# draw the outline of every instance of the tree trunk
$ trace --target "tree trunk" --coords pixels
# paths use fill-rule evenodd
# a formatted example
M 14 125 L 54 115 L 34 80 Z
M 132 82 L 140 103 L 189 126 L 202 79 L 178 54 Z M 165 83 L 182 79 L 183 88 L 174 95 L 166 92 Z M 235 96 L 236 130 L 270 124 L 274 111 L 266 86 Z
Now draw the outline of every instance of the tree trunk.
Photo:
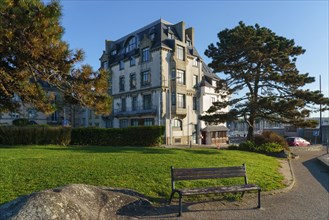
M 253 121 L 251 126 L 249 123 L 248 128 L 247 140 L 252 141 L 253 141 L 254 137 L 253 138 L 254 134 L 253 136 L 254 132 L 254 126 L 252 125 L 254 125 Z
M 255 120 L 253 116 L 250 116 L 248 120 L 244 120 L 246 121 L 248 125 L 248 129 L 247 140 L 249 141 L 253 141 L 254 139 L 254 126 Z

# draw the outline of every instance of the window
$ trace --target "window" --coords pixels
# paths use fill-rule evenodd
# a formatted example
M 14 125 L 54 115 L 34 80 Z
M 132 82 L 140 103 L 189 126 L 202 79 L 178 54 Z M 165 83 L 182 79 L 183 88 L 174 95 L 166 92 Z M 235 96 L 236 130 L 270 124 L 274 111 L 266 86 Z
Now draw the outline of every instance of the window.
M 144 110 L 148 110 L 151 109 L 152 103 L 151 94 L 147 95 L 144 95 L 143 98 L 143 108 Z
M 125 52 L 127 53 L 133 50 L 137 47 L 137 41 L 136 37 L 131 37 L 127 43 L 126 45 Z
M 184 47 L 180 46 L 177 46 L 177 58 L 180 60 L 184 60 Z
M 192 46 L 192 44 L 190 40 L 187 40 L 186 43 L 188 46 Z
M 35 119 L 37 116 L 37 111 L 34 109 L 28 109 L 28 118 L 31 119 Z
M 132 110 L 135 111 L 137 110 L 137 96 L 133 96 L 135 97 L 132 97 Z
M 122 70 L 124 69 L 124 61 L 122 60 L 120 60 L 119 65 L 119 69 Z
M 196 56 L 193 60 L 193 66 L 196 66 L 197 68 L 198 64 L 198 60 Z
M 175 105 L 176 105 L 176 95 L 173 91 L 172 94 L 172 103 L 170 104 Z
M 175 39 L 175 37 L 173 33 L 168 33 L 168 38 L 171 39 Z
M 172 69 L 171 76 L 173 80 L 176 76 L 176 72 L 175 69 Z
M 125 77 L 123 76 L 122 75 L 119 79 L 119 91 L 124 91 L 125 89 Z
M 139 126 L 139 120 L 137 119 L 131 119 L 131 126 Z
M 197 97 L 193 96 L 193 110 L 197 110 Z
M 144 121 L 144 126 L 152 126 L 154 121 L 152 118 L 145 118 Z
M 141 73 L 141 84 L 142 86 L 146 86 L 151 84 L 150 81 L 151 83 L 150 76 L 150 71 L 145 71 Z
M 122 98 L 121 101 L 121 111 L 124 112 L 126 111 L 126 98 Z
M 58 120 L 58 111 L 54 111 L 56 112 L 52 113 L 51 117 L 51 121 L 53 122 L 57 122 Z
M 130 66 L 135 66 L 136 65 L 136 61 L 135 57 L 131 57 L 130 60 Z
M 153 33 L 150 34 L 150 39 L 153 40 L 154 40 L 155 36 L 155 34 Z
M 193 76 L 193 86 L 197 86 L 199 82 L 198 81 L 198 76 L 194 75 Z
M 105 61 L 102 63 L 102 67 L 103 69 L 107 69 L 108 67 L 108 63 L 109 62 Z
M 120 128 L 124 128 L 128 127 L 128 120 L 126 119 L 121 119 L 119 122 L 120 126 L 119 124 Z
M 131 89 L 136 89 L 136 75 L 137 74 L 134 73 L 130 74 L 130 89 L 133 90 Z
M 116 50 L 112 50 L 111 53 L 112 57 L 113 56 L 117 54 L 117 51 Z
M 144 48 L 142 51 L 142 62 L 146 62 L 150 61 L 150 52 L 149 48 Z
M 88 118 L 91 119 L 92 119 L 92 114 L 93 114 L 92 110 L 88 110 Z
M 173 123 L 173 127 L 176 128 L 180 129 L 181 131 L 182 129 L 182 121 L 178 119 L 174 119 Z
M 185 106 L 185 94 L 177 94 L 177 104 L 178 108 L 185 108 L 186 104 Z
M 177 70 L 177 78 L 176 79 L 177 83 L 184 85 L 185 85 L 185 71 L 181 70 Z
M 216 99 L 213 97 L 211 97 L 211 101 L 212 103 L 216 102 Z

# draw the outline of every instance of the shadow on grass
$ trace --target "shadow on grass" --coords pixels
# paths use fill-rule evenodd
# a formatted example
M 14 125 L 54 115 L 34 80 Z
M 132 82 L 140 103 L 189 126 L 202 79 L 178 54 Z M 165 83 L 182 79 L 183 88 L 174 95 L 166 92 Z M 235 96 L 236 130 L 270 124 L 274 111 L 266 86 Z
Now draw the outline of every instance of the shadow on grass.
M 67 151 L 87 153 L 129 153 L 150 154 L 175 154 L 176 152 L 170 149 L 166 149 L 154 147 L 122 147 L 102 146 L 71 146 L 67 147 L 58 148 L 54 147 L 46 147 L 42 148 L 45 150 L 66 151 Z

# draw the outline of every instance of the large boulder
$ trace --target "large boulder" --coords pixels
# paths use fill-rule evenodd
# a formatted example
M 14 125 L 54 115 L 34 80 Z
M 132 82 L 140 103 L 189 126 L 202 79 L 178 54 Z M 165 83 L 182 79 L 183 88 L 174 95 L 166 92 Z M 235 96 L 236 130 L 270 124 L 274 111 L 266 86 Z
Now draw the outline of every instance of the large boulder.
M 25 219 L 84 219 L 132 219 L 135 214 L 138 215 L 152 208 L 151 204 L 139 194 L 129 190 L 116 189 L 79 184 L 74 184 L 66 186 L 34 193 L 26 196 L 20 197 L 10 202 L 4 204 L 0 206 L 0 219 Z

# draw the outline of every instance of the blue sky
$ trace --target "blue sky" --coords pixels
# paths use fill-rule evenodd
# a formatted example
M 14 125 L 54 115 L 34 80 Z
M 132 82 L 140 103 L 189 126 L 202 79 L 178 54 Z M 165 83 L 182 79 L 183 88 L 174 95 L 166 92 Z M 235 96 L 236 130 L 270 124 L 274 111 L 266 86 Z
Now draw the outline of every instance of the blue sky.
M 64 40 L 69 43 L 71 49 L 82 48 L 85 52 L 85 62 L 97 69 L 99 68 L 99 59 L 105 46 L 105 40 L 116 40 L 160 18 L 172 23 L 184 21 L 187 27 L 195 27 L 195 46 L 206 62 L 211 62 L 203 53 L 209 44 L 217 42 L 217 33 L 227 28 L 234 28 L 240 20 L 249 25 L 259 24 L 270 29 L 278 35 L 283 36 L 289 39 L 294 39 L 296 44 L 306 49 L 306 53 L 298 58 L 297 65 L 301 73 L 308 73 L 316 78 L 316 82 L 306 88 L 313 89 L 319 89 L 319 75 L 322 75 L 322 91 L 328 98 L 329 76 L 328 51 L 329 47 L 328 24 L 328 15 L 329 5 L 328 0 L 316 1 L 298 1 L 294 0 L 288 1 L 184 1 L 124 1 L 108 1 L 62 0 L 63 11 L 62 24 L 65 29 Z M 323 115 L 329 117 L 329 112 Z

